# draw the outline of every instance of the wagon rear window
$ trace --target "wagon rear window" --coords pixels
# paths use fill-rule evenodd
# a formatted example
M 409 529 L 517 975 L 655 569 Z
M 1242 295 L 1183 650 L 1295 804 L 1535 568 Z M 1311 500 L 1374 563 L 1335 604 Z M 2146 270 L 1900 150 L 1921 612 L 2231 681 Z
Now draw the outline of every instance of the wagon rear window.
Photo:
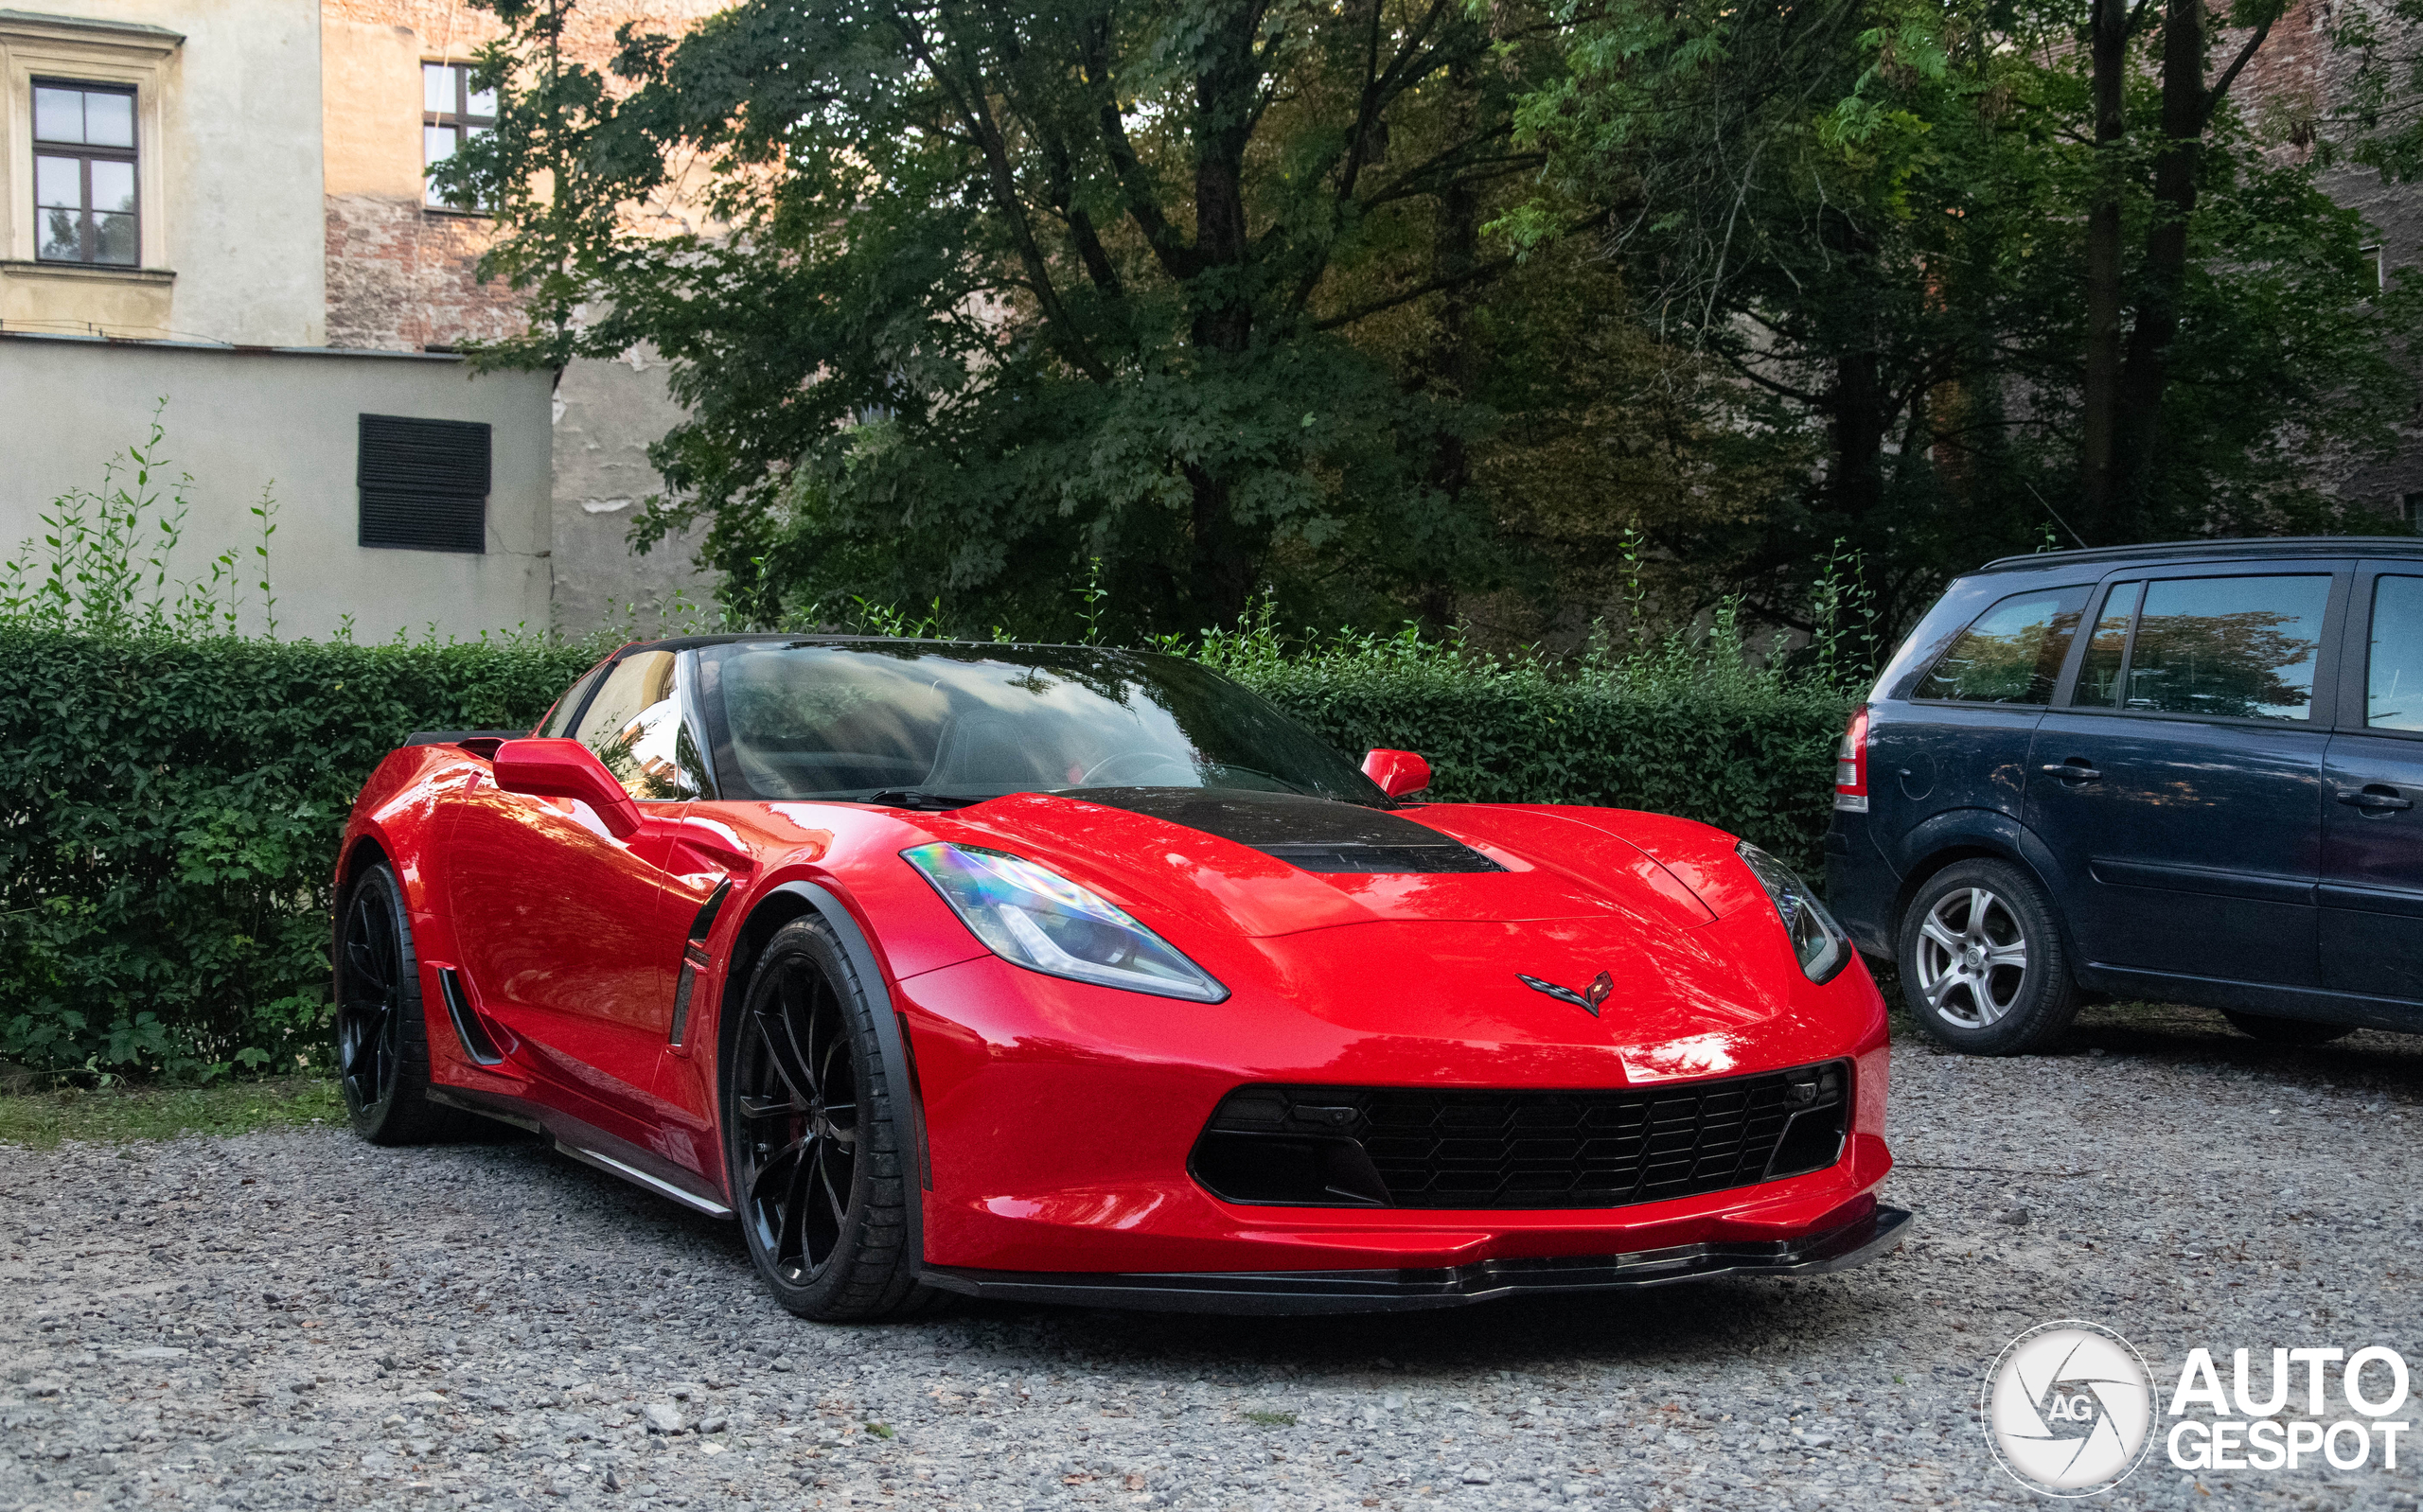
M 2007 597 L 1993 605 L 1953 642 L 1910 695 L 1917 699 L 2033 705 L 2046 705 L 2078 627 L 2088 589 L 2085 585 L 2035 590 Z

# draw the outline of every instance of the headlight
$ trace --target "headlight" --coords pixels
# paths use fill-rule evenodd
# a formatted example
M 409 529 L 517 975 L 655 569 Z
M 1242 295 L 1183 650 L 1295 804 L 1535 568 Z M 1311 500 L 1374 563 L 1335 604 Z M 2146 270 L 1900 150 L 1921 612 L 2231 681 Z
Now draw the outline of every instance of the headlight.
M 1755 845 L 1743 842 L 1737 846 L 1737 853 L 1764 887 L 1784 926 L 1806 976 L 1813 982 L 1822 983 L 1831 978 L 1849 958 L 1850 949 L 1847 936 L 1814 894 L 1790 869 Z
M 1223 1001 L 1229 992 L 1185 957 L 1117 907 L 1049 870 L 1001 851 L 938 843 L 906 850 L 901 854 L 930 882 L 982 942 L 1006 960 L 1043 973 L 1125 990 L 1204 1002 Z

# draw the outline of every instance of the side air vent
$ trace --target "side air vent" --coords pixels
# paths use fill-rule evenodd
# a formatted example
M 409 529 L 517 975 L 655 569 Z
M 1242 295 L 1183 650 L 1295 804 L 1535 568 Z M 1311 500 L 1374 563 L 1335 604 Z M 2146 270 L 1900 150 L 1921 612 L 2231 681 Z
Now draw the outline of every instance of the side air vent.
M 667 1044 L 677 1047 L 684 1044 L 698 973 L 710 967 L 712 958 L 704 943 L 732 888 L 732 880 L 724 877 L 696 915 L 686 940 L 682 963 L 677 980 Z
M 1225 1201 L 1260 1204 L 1456 1209 L 1604 1208 L 1701 1194 L 1827 1169 L 1840 1158 L 1849 1106 L 1850 1065 L 1835 1062 L 1799 1069 L 1699 1082 L 1589 1091 L 1499 1091 L 1263 1085 L 1241 1088 L 1225 1098 L 1195 1146 L 1191 1165 L 1197 1181 Z
M 502 1064 L 504 1057 L 469 1005 L 457 971 L 451 967 L 441 967 L 438 972 L 441 993 L 453 1027 L 466 1055 L 477 1064 L 489 1067 Z

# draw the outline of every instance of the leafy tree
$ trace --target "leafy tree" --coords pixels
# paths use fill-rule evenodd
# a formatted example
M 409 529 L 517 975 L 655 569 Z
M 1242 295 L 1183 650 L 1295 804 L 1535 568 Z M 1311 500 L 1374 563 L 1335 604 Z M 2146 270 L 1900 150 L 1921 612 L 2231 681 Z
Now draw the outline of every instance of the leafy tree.
M 1776 619 L 1794 619 L 1813 560 L 1837 537 L 1863 552 L 1885 619 L 1906 619 L 1951 572 L 2052 537 L 2063 544 L 2327 523 L 2330 506 L 2310 482 L 2318 458 L 2383 445 L 2413 387 L 2388 355 L 2404 313 L 2367 279 L 2361 223 L 2317 191 L 2307 169 L 2272 167 L 2226 100 L 2227 67 L 2206 82 L 2202 11 L 2148 30 L 2146 8 L 2121 14 L 2121 67 L 2097 73 L 2099 1 L 2043 4 L 1616 0 L 1571 13 L 1569 70 L 1523 104 L 1522 137 L 1549 150 L 1561 196 L 1610 206 L 1605 244 L 1633 282 L 1636 311 L 1720 361 L 1826 442 L 1823 463 L 1808 484 L 1745 527 L 1664 544 L 1728 568 Z M 2132 459 L 2123 509 L 2083 478 L 2081 442 L 2092 427 Z M 1504 224 L 1532 246 L 1555 234 L 1551 212 L 1523 210 Z M 2173 48 L 2162 73 L 2130 51 L 2150 36 Z M 2088 357 L 2101 350 L 2109 369 L 2089 393 Z M 2121 318 L 2108 318 L 2116 258 Z M 2108 130 L 2116 82 L 2120 131 Z
M 1346 584 L 1414 603 L 1504 575 L 1469 447 L 1487 427 L 1468 359 L 1474 295 L 1513 266 L 1480 244 L 1479 222 L 1539 160 L 1512 143 L 1512 102 L 1555 58 L 1515 7 L 1483 19 L 1449 0 L 1292 3 L 745 0 L 679 41 L 626 27 L 608 73 L 557 62 L 553 49 L 578 0 L 488 0 L 506 28 L 481 66 L 504 91 L 499 130 L 457 157 L 450 182 L 495 205 L 503 232 L 486 266 L 529 296 L 532 334 L 488 349 L 487 360 L 542 365 L 653 343 L 691 414 L 653 452 L 671 488 L 642 521 L 644 541 L 699 516 L 741 615 L 771 621 L 852 593 L 946 606 L 957 621 L 1065 619 L 1070 574 L 1099 556 L 1147 630 L 1233 619 L 1265 575 L 1285 574 L 1310 603 Z M 1436 327 L 1419 350 L 1367 340 L 1376 322 L 1418 306 Z M 704 209 L 699 224 L 669 234 L 631 207 L 681 194 Z

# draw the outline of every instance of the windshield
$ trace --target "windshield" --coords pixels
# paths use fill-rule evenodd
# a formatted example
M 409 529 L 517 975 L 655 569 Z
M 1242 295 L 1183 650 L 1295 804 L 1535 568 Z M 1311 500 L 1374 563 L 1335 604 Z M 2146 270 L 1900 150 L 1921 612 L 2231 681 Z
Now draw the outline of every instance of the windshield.
M 763 799 L 936 801 L 979 800 L 1020 792 L 1142 786 L 1220 788 L 1303 794 L 1385 806 L 1387 798 L 1352 762 L 1263 699 L 1207 669 L 1169 656 L 1082 647 L 969 646 L 895 642 L 833 645 L 741 642 L 701 648 L 699 691 L 720 777 L 728 789 Z

